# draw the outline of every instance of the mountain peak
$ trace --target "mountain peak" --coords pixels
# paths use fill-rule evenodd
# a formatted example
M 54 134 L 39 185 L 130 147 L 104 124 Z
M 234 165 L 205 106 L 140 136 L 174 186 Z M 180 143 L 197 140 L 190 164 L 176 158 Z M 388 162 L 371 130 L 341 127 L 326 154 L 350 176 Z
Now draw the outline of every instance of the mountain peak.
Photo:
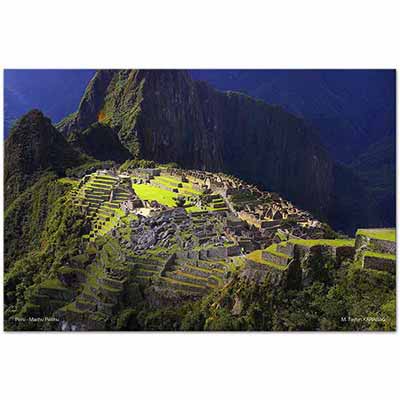
M 338 207 L 335 189 L 338 184 L 344 187 L 353 179 L 346 173 L 334 174 L 335 164 L 321 143 L 313 128 L 305 120 L 278 107 L 269 105 L 263 101 L 238 92 L 222 92 L 203 82 L 194 81 L 187 71 L 177 70 L 99 70 L 88 86 L 77 111 L 62 121 L 58 126 L 64 136 L 73 134 L 78 137 L 93 124 L 98 123 L 110 128 L 114 134 L 132 157 L 153 160 L 160 163 L 177 162 L 182 168 L 224 172 L 238 176 L 267 190 L 277 192 L 290 199 L 298 205 L 311 211 L 318 217 L 328 218 L 333 210 L 340 208 L 339 212 L 348 217 L 349 204 L 342 204 Z M 358 190 L 348 198 L 358 208 L 361 221 L 347 222 L 335 227 L 349 230 L 365 221 L 364 214 L 368 212 L 369 204 L 359 207 L 359 198 L 365 198 L 364 189 L 358 184 Z M 89 131 L 91 137 L 96 137 L 95 132 Z
M 33 109 L 19 119 L 13 127 L 9 136 L 5 142 L 5 162 L 4 173 L 6 202 L 11 200 L 25 189 L 38 173 L 45 170 L 51 170 L 57 173 L 61 173 L 67 168 L 78 163 L 81 155 L 72 148 L 61 134 L 55 129 L 50 120 L 39 109 Z

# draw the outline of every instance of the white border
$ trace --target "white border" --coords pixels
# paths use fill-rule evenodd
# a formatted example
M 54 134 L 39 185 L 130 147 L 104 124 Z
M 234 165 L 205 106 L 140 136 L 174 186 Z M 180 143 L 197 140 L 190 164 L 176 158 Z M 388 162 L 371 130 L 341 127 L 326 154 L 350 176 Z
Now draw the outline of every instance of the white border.
M 0 32 L 0 66 L 4 68 L 241 68 L 397 68 L 399 61 L 398 41 L 399 33 L 397 2 L 389 1 L 273 1 L 170 1 L 75 0 L 63 1 L 2 1 Z M 397 334 L 272 334 L 44 334 L 8 334 L 0 335 L 1 390 L 4 398 L 66 398 L 162 398 L 187 399 L 226 398 L 317 399 L 360 398 L 367 399 L 392 398 L 397 391 L 399 342 Z M 1 151 L 0 167 L 3 174 L 3 155 Z

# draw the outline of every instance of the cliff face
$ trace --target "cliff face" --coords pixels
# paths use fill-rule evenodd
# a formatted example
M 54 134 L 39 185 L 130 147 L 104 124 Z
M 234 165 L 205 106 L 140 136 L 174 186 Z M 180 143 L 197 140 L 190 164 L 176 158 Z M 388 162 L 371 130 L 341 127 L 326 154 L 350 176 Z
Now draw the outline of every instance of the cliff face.
M 303 207 L 313 210 L 318 215 L 324 215 L 328 206 L 332 181 L 332 163 L 324 149 L 320 145 L 318 139 L 304 121 L 284 112 L 281 108 L 269 106 L 263 102 L 237 93 L 225 93 L 217 92 L 205 84 L 198 83 L 197 86 L 203 108 L 203 115 L 207 116 L 206 121 L 207 130 L 213 132 L 214 136 L 221 138 L 222 157 L 224 169 L 248 180 L 263 185 L 268 191 L 277 191 Z
M 81 131 L 96 121 L 106 124 L 113 128 L 118 135 L 122 143 L 130 152 L 134 156 L 139 156 L 153 159 L 157 161 L 175 161 L 186 167 L 207 168 L 211 170 L 219 169 L 223 164 L 220 148 L 216 148 L 218 138 L 211 132 L 207 132 L 205 121 L 196 86 L 187 73 L 182 71 L 170 71 L 166 70 L 158 71 L 123 71 L 99 71 L 88 86 L 77 112 L 60 123 L 59 129 L 66 134 Z
M 278 192 L 301 207 L 311 211 L 320 218 L 339 215 L 342 208 L 359 209 L 354 218 L 342 219 L 336 224 L 333 217 L 328 220 L 334 227 L 350 231 L 358 225 L 366 225 L 370 204 L 359 204 L 359 198 L 366 198 L 362 185 L 356 185 L 356 193 L 348 195 L 344 201 L 338 201 L 340 194 L 334 192 L 339 187 L 346 187 L 347 173 L 333 173 L 337 168 L 321 145 L 317 136 L 306 122 L 281 109 L 239 93 L 217 91 L 204 82 L 193 81 L 187 72 L 174 70 L 104 70 L 98 72 L 88 86 L 77 111 L 57 126 L 64 135 L 81 132 L 95 122 L 99 122 L 112 128 L 122 144 L 132 156 L 150 159 L 160 162 L 177 162 L 183 167 L 231 173 L 251 182 L 262 185 L 266 190 Z M 348 182 L 354 182 L 354 177 L 350 177 Z

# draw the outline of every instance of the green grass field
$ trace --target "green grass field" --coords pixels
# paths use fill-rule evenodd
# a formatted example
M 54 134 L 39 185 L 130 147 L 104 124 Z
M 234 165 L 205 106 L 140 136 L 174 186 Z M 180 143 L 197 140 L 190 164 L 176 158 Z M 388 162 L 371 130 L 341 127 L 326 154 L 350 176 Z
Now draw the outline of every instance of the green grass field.
M 175 207 L 176 203 L 174 199 L 179 196 L 190 197 L 184 194 L 171 192 L 167 190 L 152 186 L 148 184 L 133 184 L 132 186 L 138 196 L 142 200 L 149 200 L 147 201 L 155 200 L 159 203 L 171 207 Z M 193 206 L 185 208 L 187 212 L 191 212 L 202 211 L 197 207 Z
M 353 239 L 326 239 L 310 240 L 296 239 L 292 239 L 288 241 L 293 244 L 296 244 L 305 246 L 310 247 L 318 245 L 322 245 L 335 247 L 354 246 L 355 244 L 355 240 Z
M 147 184 L 133 184 L 132 186 L 138 196 L 142 200 L 155 200 L 161 204 L 171 207 L 174 207 L 176 203 L 173 198 L 177 197 L 178 194 Z
M 371 238 L 385 240 L 392 241 L 396 241 L 396 230 L 394 229 L 359 229 L 358 231 L 357 229 L 357 234 L 363 235 L 368 237 Z

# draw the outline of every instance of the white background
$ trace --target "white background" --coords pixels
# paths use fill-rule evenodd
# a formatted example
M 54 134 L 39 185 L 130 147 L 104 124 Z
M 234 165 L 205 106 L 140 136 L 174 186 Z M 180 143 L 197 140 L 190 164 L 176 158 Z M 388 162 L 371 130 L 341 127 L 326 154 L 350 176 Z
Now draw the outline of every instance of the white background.
M 63 1 L 3 1 L 0 7 L 0 67 L 5 68 L 144 68 L 396 68 L 399 64 L 399 12 L 394 1 L 272 1 L 170 1 L 75 0 Z M 296 399 L 392 399 L 398 390 L 399 362 L 399 338 L 397 334 L 284 334 L 280 333 L 222 334 L 33 334 L 1 333 L 0 338 L 0 393 L 4 399 L 114 399 L 127 398 L 150 399 Z

